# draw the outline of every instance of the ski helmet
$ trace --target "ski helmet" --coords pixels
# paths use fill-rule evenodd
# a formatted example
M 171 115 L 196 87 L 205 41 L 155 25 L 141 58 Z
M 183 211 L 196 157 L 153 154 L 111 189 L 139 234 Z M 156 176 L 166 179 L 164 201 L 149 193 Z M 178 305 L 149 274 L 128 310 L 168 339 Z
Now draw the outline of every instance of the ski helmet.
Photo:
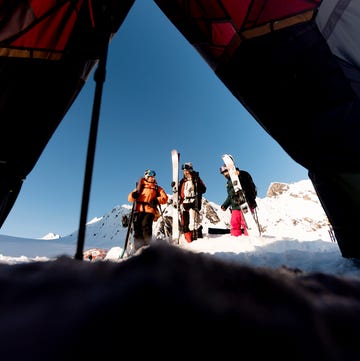
M 188 163 L 184 163 L 182 166 L 182 170 L 187 170 L 191 171 L 193 170 L 193 166 L 191 162 L 186 162 Z

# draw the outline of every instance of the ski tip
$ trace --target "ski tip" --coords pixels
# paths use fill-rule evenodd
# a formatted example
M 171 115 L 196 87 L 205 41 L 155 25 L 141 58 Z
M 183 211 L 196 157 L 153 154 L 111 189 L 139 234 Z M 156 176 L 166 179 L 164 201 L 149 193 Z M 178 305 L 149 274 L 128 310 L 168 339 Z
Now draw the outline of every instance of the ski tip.
M 234 157 L 230 154 L 224 154 L 223 153 L 222 158 L 227 158 L 228 157 L 232 159 L 234 162 Z

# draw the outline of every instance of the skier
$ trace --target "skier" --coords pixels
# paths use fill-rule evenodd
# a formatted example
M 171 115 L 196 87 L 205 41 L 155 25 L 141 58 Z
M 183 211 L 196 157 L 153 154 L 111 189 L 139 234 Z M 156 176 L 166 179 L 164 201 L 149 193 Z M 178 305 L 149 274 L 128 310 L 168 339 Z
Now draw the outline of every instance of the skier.
M 234 189 L 227 167 L 224 165 L 220 167 L 220 173 L 226 177 L 227 181 L 226 187 L 228 196 L 221 206 L 221 208 L 224 212 L 229 206 L 231 213 L 231 218 L 230 222 L 231 226 L 230 235 L 235 236 L 248 235 L 248 232 L 244 216 L 242 213 L 240 205 L 247 202 L 249 206 L 252 213 L 257 206 L 256 199 L 257 194 L 257 190 L 255 185 L 250 174 L 247 172 L 238 168 L 236 170 L 240 183 L 245 195 L 245 199 L 240 197 L 236 195 Z
M 187 162 L 182 165 L 182 169 L 184 174 L 183 178 L 179 181 L 179 202 L 181 214 L 180 215 L 182 229 L 186 241 L 190 243 L 198 238 L 203 238 L 202 234 L 201 217 L 200 213 L 202 201 L 202 194 L 206 193 L 206 188 L 205 184 L 199 176 L 198 172 L 194 171 L 193 166 L 191 162 Z
M 168 196 L 164 189 L 158 185 L 155 179 L 156 173 L 154 170 L 149 169 L 144 172 L 144 177 L 141 178 L 135 189 L 128 194 L 128 202 L 136 202 L 134 218 L 134 252 L 143 247 L 150 245 L 152 238 L 152 230 L 153 222 L 158 219 L 159 215 L 158 204 L 166 204 L 168 200 Z

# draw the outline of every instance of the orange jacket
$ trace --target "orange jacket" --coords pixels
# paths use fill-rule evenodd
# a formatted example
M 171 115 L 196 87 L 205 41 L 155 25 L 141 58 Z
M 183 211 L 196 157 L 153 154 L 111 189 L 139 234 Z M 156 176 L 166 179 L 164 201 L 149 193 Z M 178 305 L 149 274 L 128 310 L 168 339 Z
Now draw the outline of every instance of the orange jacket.
M 158 199 L 157 200 L 159 204 L 166 204 L 168 200 L 168 196 L 162 187 L 158 186 L 156 182 L 148 182 L 145 178 L 141 178 L 137 187 L 129 193 L 128 198 L 128 202 L 134 202 L 135 200 L 132 195 L 134 191 L 138 190 L 139 196 L 136 200 L 136 205 L 135 210 L 139 212 L 153 213 L 155 216 L 157 213 L 157 208 L 154 204 L 154 200 Z

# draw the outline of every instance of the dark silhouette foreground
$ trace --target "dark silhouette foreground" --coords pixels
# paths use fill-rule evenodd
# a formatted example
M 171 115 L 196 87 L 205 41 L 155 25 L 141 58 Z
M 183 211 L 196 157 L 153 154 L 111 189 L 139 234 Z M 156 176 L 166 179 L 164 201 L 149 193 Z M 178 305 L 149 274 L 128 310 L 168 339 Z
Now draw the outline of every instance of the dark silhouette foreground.
M 114 359 L 120 359 L 126 355 L 137 358 L 143 355 L 147 358 L 170 359 L 182 357 L 207 359 L 219 356 L 223 359 L 259 359 L 265 356 L 279 360 L 358 360 L 360 356 L 360 280 L 321 274 L 305 274 L 298 270 L 256 268 L 222 262 L 208 255 L 191 253 L 172 246 L 158 245 L 144 250 L 141 254 L 120 263 L 78 261 L 65 256 L 53 261 L 16 265 L 0 265 L 0 353 L 3 360 L 31 360 Z

